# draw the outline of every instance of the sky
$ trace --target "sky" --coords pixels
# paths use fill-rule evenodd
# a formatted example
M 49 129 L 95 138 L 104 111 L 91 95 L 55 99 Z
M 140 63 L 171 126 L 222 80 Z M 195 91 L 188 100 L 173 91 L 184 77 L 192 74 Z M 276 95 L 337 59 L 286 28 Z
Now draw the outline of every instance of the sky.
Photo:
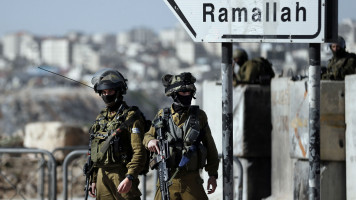
M 179 23 L 171 11 L 166 5 L 163 0 L 0 0 L 0 36 L 9 33 L 20 31 L 27 31 L 34 34 L 41 35 L 63 35 L 71 31 L 80 31 L 88 34 L 99 33 L 116 33 L 122 31 L 126 31 L 136 27 L 146 27 L 151 28 L 157 32 L 162 29 L 172 27 Z M 339 0 L 339 21 L 345 18 L 351 18 L 356 20 L 356 0 Z

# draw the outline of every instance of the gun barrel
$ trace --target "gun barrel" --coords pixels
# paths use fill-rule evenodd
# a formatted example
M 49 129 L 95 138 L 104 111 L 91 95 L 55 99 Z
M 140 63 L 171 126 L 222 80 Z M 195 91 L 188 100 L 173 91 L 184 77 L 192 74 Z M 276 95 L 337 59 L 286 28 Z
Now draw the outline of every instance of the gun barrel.
M 89 199 L 88 198 L 89 190 L 89 179 L 87 176 L 86 180 L 85 193 L 85 200 Z

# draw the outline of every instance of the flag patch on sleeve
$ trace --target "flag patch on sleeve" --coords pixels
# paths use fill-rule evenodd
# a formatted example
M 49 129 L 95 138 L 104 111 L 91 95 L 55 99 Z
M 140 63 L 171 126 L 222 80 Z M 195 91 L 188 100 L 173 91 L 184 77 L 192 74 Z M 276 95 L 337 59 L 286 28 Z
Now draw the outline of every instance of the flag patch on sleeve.
M 139 134 L 140 132 L 139 128 L 132 128 L 132 133 L 136 133 Z

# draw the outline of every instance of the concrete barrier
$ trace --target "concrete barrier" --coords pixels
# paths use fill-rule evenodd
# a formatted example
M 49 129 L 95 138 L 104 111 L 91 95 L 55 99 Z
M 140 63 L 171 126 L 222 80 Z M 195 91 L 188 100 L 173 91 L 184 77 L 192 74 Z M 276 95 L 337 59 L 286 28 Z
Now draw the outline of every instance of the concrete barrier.
M 272 195 L 268 198 L 269 200 L 308 199 L 309 147 L 309 101 L 307 80 L 294 82 L 285 77 L 278 79 L 273 79 L 271 85 L 272 121 L 273 125 L 272 138 Z M 345 149 L 345 102 L 344 81 L 321 81 L 320 130 L 321 161 L 321 199 L 336 199 L 341 200 L 346 198 Z
M 271 118 L 270 87 L 257 85 L 245 85 L 234 88 L 233 93 L 233 142 L 234 148 L 233 152 L 234 156 L 238 156 L 243 166 L 243 199 L 260 199 L 268 197 L 271 192 L 271 162 L 270 158 L 271 152 L 271 131 L 272 127 Z M 221 100 L 222 90 L 221 85 L 218 85 L 214 82 L 203 82 L 203 109 L 206 113 L 208 117 L 208 121 L 219 153 L 222 153 L 222 104 Z
M 325 200 L 345 200 L 346 198 L 345 166 L 345 162 L 339 161 L 322 161 L 320 165 L 321 176 L 320 181 L 321 182 L 320 187 L 320 199 Z M 294 179 L 294 186 L 293 199 L 298 200 L 308 200 L 308 190 L 309 188 L 308 183 L 309 163 L 308 161 L 299 159 L 295 164 Z
M 346 126 L 347 124 L 346 133 L 346 172 L 347 176 L 346 177 L 347 199 L 350 200 L 356 199 L 356 105 L 355 107 L 356 99 L 356 75 L 352 75 L 350 76 L 346 76 L 345 81 L 345 91 L 346 115 Z
M 345 85 L 343 81 L 321 81 L 320 88 L 320 148 L 321 160 L 338 161 L 345 161 L 345 132 L 346 128 L 345 123 Z M 290 148 L 291 157 L 299 159 L 308 159 L 309 155 L 309 105 L 307 80 L 294 82 L 290 81 L 289 85 L 290 89 L 290 121 L 289 132 L 291 145 Z
M 296 161 L 296 159 L 291 159 L 289 150 L 291 145 L 288 132 L 289 132 L 290 121 L 289 117 L 290 109 L 290 92 L 289 85 L 290 83 L 289 78 L 281 78 L 277 79 L 273 79 L 271 83 L 271 109 L 273 129 L 272 130 L 272 153 L 271 162 L 272 168 L 271 173 L 271 185 L 272 195 L 267 199 L 274 200 L 289 200 L 293 199 L 293 184 L 294 168 L 294 164 Z

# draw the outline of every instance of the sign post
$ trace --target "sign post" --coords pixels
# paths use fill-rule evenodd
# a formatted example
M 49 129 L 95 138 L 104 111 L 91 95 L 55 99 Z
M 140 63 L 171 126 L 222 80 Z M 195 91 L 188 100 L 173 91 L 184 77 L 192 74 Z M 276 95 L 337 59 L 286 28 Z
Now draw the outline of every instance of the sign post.
M 233 108 L 232 101 L 233 103 L 232 92 L 232 56 L 232 43 L 222 43 L 222 62 L 221 67 L 222 89 L 222 137 L 223 137 L 222 141 L 223 151 L 222 149 L 223 163 L 223 199 L 233 199 L 234 190 L 233 167 L 233 116 L 232 112 Z
M 335 24 L 335 20 L 330 15 L 329 9 L 333 11 L 334 7 L 327 7 L 332 1 L 334 5 L 336 0 L 273 0 L 221 0 L 217 1 L 201 0 L 164 0 L 165 2 L 182 24 L 192 39 L 196 42 L 257 42 L 302 43 L 323 43 L 328 40 L 333 39 L 329 34 L 329 27 Z
M 309 200 L 320 200 L 320 44 L 313 43 L 309 45 L 309 81 L 308 85 L 309 101 L 309 176 L 308 180 L 309 188 Z
M 338 24 L 337 10 L 338 8 L 338 0 L 224 0 L 214 1 L 208 0 L 163 0 L 181 23 L 194 42 L 217 42 L 222 43 L 222 62 L 221 66 L 222 84 L 222 107 L 223 156 L 223 199 L 233 199 L 233 185 L 232 178 L 233 174 L 232 165 L 233 161 L 232 152 L 232 143 L 233 139 L 232 126 L 232 68 L 231 64 L 232 58 L 232 42 L 240 42 L 295 43 L 310 43 L 309 53 L 310 57 L 309 78 L 309 110 L 310 114 L 309 125 L 309 135 L 310 139 L 309 148 L 311 157 L 309 159 L 309 200 L 316 200 L 320 199 L 320 87 L 320 43 L 328 42 L 337 40 Z

